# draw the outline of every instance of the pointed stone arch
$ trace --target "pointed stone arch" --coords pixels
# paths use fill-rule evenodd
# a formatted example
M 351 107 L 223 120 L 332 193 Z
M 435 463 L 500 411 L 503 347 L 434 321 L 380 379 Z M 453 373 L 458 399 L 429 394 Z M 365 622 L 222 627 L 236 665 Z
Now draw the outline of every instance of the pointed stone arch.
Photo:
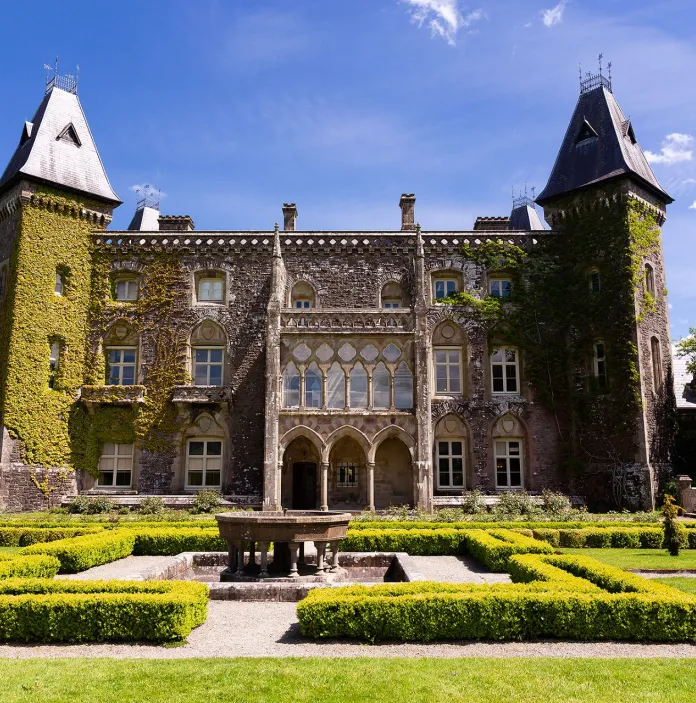
M 354 439 L 360 446 L 364 452 L 366 460 L 370 454 L 372 443 L 362 431 L 350 425 L 345 425 L 332 432 L 326 440 L 324 446 L 324 452 L 322 455 L 322 462 L 328 462 L 331 450 L 340 439 L 347 437 Z
M 368 455 L 368 463 L 374 463 L 377 450 L 382 442 L 390 438 L 396 438 L 401 440 L 409 450 L 412 460 L 415 460 L 415 455 L 416 443 L 413 437 L 404 429 L 396 425 L 391 425 L 381 430 L 373 437 L 371 449 Z
M 286 449 L 293 440 L 300 437 L 306 438 L 315 448 L 323 461 L 323 457 L 325 449 L 325 443 L 319 434 L 308 426 L 302 425 L 298 425 L 287 432 L 279 439 L 279 455 L 281 460 Z

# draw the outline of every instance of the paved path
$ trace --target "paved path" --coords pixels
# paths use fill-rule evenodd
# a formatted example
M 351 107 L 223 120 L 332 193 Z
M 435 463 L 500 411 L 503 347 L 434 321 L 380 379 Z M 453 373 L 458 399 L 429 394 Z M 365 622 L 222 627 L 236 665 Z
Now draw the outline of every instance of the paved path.
M 173 659 L 200 657 L 401 657 L 423 657 L 454 658 L 461 657 L 585 657 L 696 658 L 696 645 L 680 644 L 597 643 L 552 642 L 528 643 L 367 644 L 347 641 L 316 642 L 299 637 L 294 603 L 246 603 L 223 601 L 210 601 L 208 621 L 193 632 L 186 645 L 171 648 L 146 645 L 117 644 L 17 646 L 0 646 L 0 658 L 21 658 L 41 657 L 54 658 L 77 657 L 150 658 Z
M 130 556 L 110 563 L 95 567 L 76 574 L 61 574 L 56 577 L 74 580 L 103 580 L 110 579 L 133 580 L 143 580 L 144 572 L 152 570 L 161 571 L 173 562 L 172 557 L 164 556 Z
M 500 583 L 511 583 L 510 576 L 506 573 L 492 573 L 475 560 L 467 556 L 434 556 L 430 557 L 410 557 L 425 580 L 432 581 L 455 583 L 477 583 L 481 584 Z

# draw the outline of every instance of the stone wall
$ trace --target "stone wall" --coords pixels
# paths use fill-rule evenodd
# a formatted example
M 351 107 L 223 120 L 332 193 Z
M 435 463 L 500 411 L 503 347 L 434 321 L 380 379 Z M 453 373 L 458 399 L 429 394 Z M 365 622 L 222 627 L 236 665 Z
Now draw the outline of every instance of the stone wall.
M 76 473 L 58 469 L 47 469 L 39 467 L 30 467 L 23 464 L 0 464 L 0 511 L 14 512 L 46 510 L 51 507 L 58 507 L 65 496 L 77 494 Z

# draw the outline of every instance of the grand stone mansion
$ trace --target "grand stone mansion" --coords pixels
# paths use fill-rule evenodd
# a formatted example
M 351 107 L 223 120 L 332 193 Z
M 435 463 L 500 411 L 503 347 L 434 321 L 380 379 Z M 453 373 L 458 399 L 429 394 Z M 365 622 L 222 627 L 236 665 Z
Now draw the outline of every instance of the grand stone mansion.
M 122 204 L 110 184 L 71 79 L 55 75 L 32 120 L 24 124 L 18 146 L 0 180 L 1 411 L 0 508 L 26 509 L 54 503 L 77 491 L 118 495 L 189 495 L 204 488 L 220 489 L 231 502 L 265 507 L 379 509 L 406 504 L 427 508 L 456 504 L 474 487 L 489 493 L 550 488 L 582 495 L 586 484 L 563 469 L 572 421 L 540 400 L 528 373 L 528 350 L 486 329 L 466 305 L 451 302 L 457 294 L 514 299 L 515 277 L 503 267 L 490 268 L 461 253 L 492 241 L 530 250 L 550 238 L 569 237 L 571 221 L 600 222 L 599 210 L 639 201 L 661 226 L 670 198 L 656 180 L 605 76 L 585 80 L 546 187 L 537 199 L 519 198 L 508 217 L 478 217 L 471 230 L 430 232 L 416 223 L 416 196 L 403 194 L 395 231 L 301 231 L 296 204 L 282 205 L 283 225 L 261 231 L 198 231 L 191 216 L 161 215 L 157 203 L 142 199 L 127 231 L 108 230 L 114 208 Z M 630 427 L 630 450 L 622 456 L 635 504 L 651 505 L 669 450 L 655 450 L 661 419 L 656 396 L 669 385 L 670 353 L 663 258 L 660 245 L 640 261 L 642 284 L 630 298 L 637 311 L 646 293 L 655 301 L 647 314 L 637 315 L 625 340 L 635 352 L 641 402 Z M 587 381 L 612 398 L 626 391 L 600 320 L 587 345 Z M 575 262 L 587 279 L 587 296 L 600 295 L 608 275 L 601 257 Z

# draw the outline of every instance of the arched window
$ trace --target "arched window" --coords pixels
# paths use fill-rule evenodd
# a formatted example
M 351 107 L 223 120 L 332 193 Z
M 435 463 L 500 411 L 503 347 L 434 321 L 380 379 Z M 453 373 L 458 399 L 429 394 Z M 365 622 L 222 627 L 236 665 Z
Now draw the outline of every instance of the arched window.
M 397 282 L 393 281 L 388 283 L 382 288 L 381 295 L 381 307 L 387 309 L 402 308 L 404 305 L 401 285 Z
M 326 379 L 327 385 L 327 407 L 334 409 L 344 409 L 346 405 L 345 373 L 338 362 L 334 362 L 328 371 Z
M 316 364 L 312 363 L 305 374 L 305 407 L 310 408 L 322 408 L 322 375 Z
M 653 389 L 657 394 L 662 390 L 663 384 L 662 357 L 659 340 L 655 337 L 651 337 L 651 344 L 652 371 L 653 381 Z
M 373 403 L 373 407 L 383 409 L 391 407 L 391 379 L 390 374 L 383 362 L 379 362 L 372 375 Z
M 368 378 L 366 370 L 359 361 L 351 371 L 350 378 L 350 408 L 366 408 L 368 403 L 368 394 L 367 390 L 368 384 Z
M 394 404 L 397 409 L 411 409 L 413 406 L 413 379 L 411 371 L 405 362 L 401 362 L 394 375 Z
M 291 307 L 298 309 L 308 309 L 316 307 L 316 299 L 315 292 L 311 285 L 305 281 L 298 281 L 292 286 L 291 301 Z
M 283 407 L 290 408 L 300 407 L 300 373 L 295 365 L 292 361 L 285 369 L 283 373 Z
M 197 386 L 224 386 L 225 376 L 226 348 L 226 335 L 224 329 L 216 322 L 212 320 L 203 320 L 193 331 L 191 337 L 191 355 L 193 383 Z
M 654 271 L 652 265 L 645 263 L 645 290 L 651 297 L 655 298 L 655 290 Z

